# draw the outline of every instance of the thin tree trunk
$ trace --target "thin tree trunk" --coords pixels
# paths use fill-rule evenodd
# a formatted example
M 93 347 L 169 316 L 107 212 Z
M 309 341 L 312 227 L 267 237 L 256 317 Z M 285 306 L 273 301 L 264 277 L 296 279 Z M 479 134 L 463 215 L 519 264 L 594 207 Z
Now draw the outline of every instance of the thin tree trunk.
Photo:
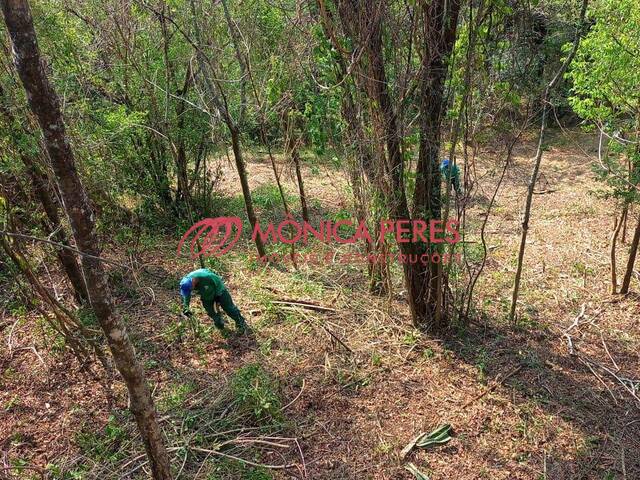
M 252 227 L 254 230 L 258 222 L 255 212 L 244 159 L 242 153 L 240 138 L 240 129 L 232 117 L 227 104 L 227 100 L 216 73 L 215 65 L 199 46 L 203 41 L 201 29 L 197 21 L 198 17 L 195 2 L 191 0 L 190 5 L 194 20 L 194 29 L 198 44 L 194 43 L 181 29 L 181 32 L 196 51 L 196 57 L 204 82 L 205 89 L 213 106 L 220 114 L 230 133 L 236 167 L 240 180 L 247 216 Z M 264 258 L 267 254 L 260 235 L 256 235 L 254 240 L 259 257 Z M 246 81 L 243 77 L 242 82 Z
M 82 256 L 82 264 L 90 303 L 105 334 L 117 368 L 126 383 L 129 392 L 131 408 L 138 425 L 146 449 L 154 479 L 167 480 L 171 478 L 169 461 L 155 409 L 142 367 L 136 358 L 135 350 L 121 321 L 113 313 L 112 301 L 102 264 L 97 258 L 100 254 L 95 227 L 95 220 L 85 191 L 76 168 L 74 156 L 66 133 L 58 98 L 47 78 L 40 56 L 30 10 L 26 0 L 3 0 L 2 7 L 5 22 L 12 41 L 17 71 L 27 94 L 29 104 L 40 125 L 53 170 L 55 174 L 63 204 L 67 213 L 78 249 L 92 256 Z
M 533 169 L 528 186 L 524 215 L 522 223 L 522 230 L 517 261 L 517 265 L 509 317 L 509 322 L 513 324 L 515 319 L 515 315 L 523 266 L 527 235 L 528 234 L 530 217 L 534 190 L 540 168 L 544 149 L 544 140 L 546 131 L 549 108 L 549 102 L 553 91 L 576 54 L 580 41 L 583 29 L 588 2 L 588 0 L 583 0 L 578 24 L 575 33 L 572 50 L 560 67 L 553 78 L 545 88 L 542 100 L 543 107 L 538 144 Z
M 28 170 L 34 190 L 46 214 L 49 223 L 48 228 L 52 233 L 52 239 L 57 242 L 63 245 L 69 245 L 69 241 L 62 225 L 58 212 L 58 204 L 57 200 L 50 190 L 46 176 L 40 171 L 34 159 L 23 154 L 22 159 Z M 63 248 L 57 248 L 56 254 L 72 286 L 76 300 L 80 303 L 85 302 L 88 298 L 84 281 L 75 254 L 67 249 Z
M 524 131 L 525 127 L 528 123 L 526 119 L 522 127 L 509 143 L 506 148 L 506 154 L 505 163 L 486 210 L 480 232 L 480 242 L 483 250 L 481 263 L 477 271 L 473 274 L 470 273 L 470 278 L 467 290 L 467 296 L 464 317 L 467 318 L 471 309 L 473 294 L 476 284 L 482 273 L 486 264 L 488 250 L 486 240 L 486 227 L 494 204 L 508 168 L 510 166 L 514 147 L 516 143 Z
M 622 284 L 620 291 L 621 294 L 626 294 L 629 292 L 630 284 L 632 276 L 634 269 L 635 261 L 640 241 L 640 216 L 639 216 L 630 248 L 629 253 L 626 269 Z
M 52 233 L 52 239 L 56 242 L 65 245 L 69 244 L 68 239 L 60 220 L 58 211 L 59 205 L 56 196 L 51 190 L 47 177 L 42 171 L 37 160 L 26 154 L 21 154 L 21 159 L 26 167 L 34 191 L 44 210 L 49 224 L 44 226 Z M 75 256 L 71 251 L 63 248 L 56 248 L 56 254 L 72 286 L 76 300 L 81 303 L 87 300 L 87 296 L 83 278 Z M 1 103 L 4 93 L 0 85 L 0 110 L 11 124 L 13 120 L 13 113 Z
M 616 253 L 616 249 L 617 241 L 621 228 L 623 224 L 626 219 L 626 205 L 624 206 L 620 218 L 617 217 L 615 218 L 614 227 L 611 239 L 610 252 L 611 276 L 611 294 L 614 295 L 617 293 L 617 276 Z
M 240 134 L 236 126 L 228 125 L 230 130 L 233 152 L 237 170 L 239 175 L 246 210 L 249 221 L 252 227 L 255 228 L 258 220 L 253 207 L 251 192 L 248 181 L 244 159 L 243 159 L 239 136 Z M 255 242 L 258 253 L 258 255 L 262 258 L 266 256 L 266 251 L 260 235 L 255 235 Z
M 287 110 L 282 115 L 282 123 L 285 135 L 285 144 L 286 150 L 294 165 L 298 187 L 301 207 L 303 220 L 309 222 L 309 214 L 306 195 L 304 188 L 304 183 L 302 175 L 300 157 L 298 148 L 299 140 L 295 134 L 295 119 L 292 114 L 290 116 L 291 111 Z
M 307 203 L 307 199 L 304 187 L 304 183 L 301 169 L 301 165 L 299 153 L 296 145 L 294 145 L 293 150 L 291 155 L 294 163 L 298 186 L 303 220 L 307 222 L 310 222 L 310 217 Z
M 536 156 L 534 162 L 534 167 L 529 181 L 522 225 L 522 229 L 517 261 L 517 265 L 509 317 L 509 322 L 513 324 L 515 320 L 515 312 L 518 298 L 526 244 L 533 198 L 533 193 L 538 176 L 542 158 L 548 111 L 547 103 L 548 104 L 550 89 L 547 85 L 543 97 L 543 108 L 539 138 Z
M 221 3 L 222 3 L 224 15 L 235 51 L 235 55 L 238 61 L 240 70 L 240 109 L 237 124 L 239 128 L 243 127 L 247 104 L 246 97 L 247 78 L 249 65 L 248 60 L 242 54 L 240 48 L 241 41 L 240 34 L 237 27 L 233 21 L 228 7 L 227 0 L 222 0 Z
M 190 208 L 191 202 L 191 186 L 188 180 L 188 168 L 187 170 L 188 161 L 186 152 L 184 136 L 181 131 L 184 127 L 184 113 L 186 106 L 185 98 L 192 83 L 191 63 L 188 63 L 182 88 L 177 93 L 179 99 L 175 108 L 177 123 L 178 137 L 175 155 L 177 179 L 177 185 L 176 200 L 181 201 L 186 201 Z M 167 92 L 170 86 L 167 83 Z
M 626 245 L 627 233 L 627 222 L 629 215 L 628 215 L 631 205 L 625 202 L 624 211 L 624 220 L 622 230 L 622 243 Z M 633 184 L 632 173 L 633 169 L 632 168 L 631 158 L 629 155 L 627 158 L 627 172 L 628 170 L 627 181 L 631 184 Z

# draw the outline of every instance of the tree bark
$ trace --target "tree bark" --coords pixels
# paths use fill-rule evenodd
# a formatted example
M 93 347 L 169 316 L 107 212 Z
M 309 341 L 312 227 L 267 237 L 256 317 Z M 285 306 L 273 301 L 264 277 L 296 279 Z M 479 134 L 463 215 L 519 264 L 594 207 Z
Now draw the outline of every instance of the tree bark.
M 621 294 L 626 294 L 629 292 L 630 284 L 632 276 L 634 269 L 635 261 L 638 249 L 640 242 L 640 215 L 635 229 L 633 238 L 630 247 L 628 260 L 625 273 L 620 291 Z
M 44 67 L 41 60 L 30 10 L 26 0 L 3 0 L 1 4 L 5 22 L 12 41 L 16 67 L 27 96 L 30 107 L 37 119 L 44 137 L 44 141 L 58 185 L 65 210 L 68 216 L 78 249 L 92 257 L 83 255 L 81 261 L 86 283 L 89 301 L 104 332 L 116 365 L 126 384 L 129 392 L 131 407 L 143 440 L 150 463 L 153 476 L 155 480 L 167 480 L 171 478 L 169 461 L 155 409 L 142 367 L 137 360 L 134 348 L 120 319 L 114 315 L 112 301 L 102 264 L 97 258 L 100 254 L 95 227 L 95 220 L 84 188 L 78 174 L 72 149 L 66 134 L 58 97 L 46 76 Z
M 228 127 L 230 131 L 233 151 L 237 170 L 239 175 L 246 210 L 249 221 L 252 227 L 255 228 L 258 220 L 253 207 L 252 196 L 248 181 L 245 164 L 242 154 L 240 142 L 240 133 L 236 126 L 228 123 Z M 266 256 L 266 251 L 260 235 L 255 235 L 255 242 L 258 254 L 261 258 Z
M 63 245 L 69 245 L 68 239 L 61 222 L 58 211 L 58 202 L 54 195 L 52 195 L 47 178 L 40 169 L 35 160 L 27 155 L 22 155 L 23 162 L 27 168 L 35 193 L 39 200 L 46 214 L 49 223 L 48 228 L 53 234 L 52 239 L 57 242 Z M 57 248 L 57 256 L 72 286 L 76 300 L 80 303 L 82 303 L 88 300 L 85 283 L 74 253 L 64 248 Z
M 51 190 L 48 179 L 41 169 L 38 161 L 24 152 L 20 156 L 26 168 L 34 191 L 45 212 L 48 222 L 45 226 L 52 234 L 52 239 L 56 242 L 63 245 L 69 245 L 68 239 L 60 220 L 58 211 L 59 205 L 56 196 Z M 56 254 L 72 286 L 76 300 L 81 303 L 88 299 L 83 278 L 75 256 L 72 252 L 64 248 L 56 248 Z M 14 117 L 12 112 L 1 103 L 4 93 L 0 85 L 0 110 L 5 116 L 9 123 L 13 123 Z
M 514 323 L 520 283 L 523 266 L 525 250 L 533 198 L 533 194 L 539 171 L 543 155 L 549 105 L 551 94 L 557 85 L 576 54 L 580 41 L 585 21 L 588 0 L 583 0 L 579 21 L 575 33 L 572 49 L 548 85 L 546 85 L 542 98 L 543 107 L 541 121 L 538 143 L 534 165 L 529 182 L 525 204 L 525 210 L 522 223 L 522 231 L 517 261 L 517 265 L 509 317 L 509 323 Z
M 621 227 L 626 219 L 626 204 L 622 211 L 620 218 L 616 217 L 614 223 L 613 232 L 611 237 L 610 252 L 611 280 L 611 294 L 614 295 L 617 293 L 617 272 L 616 251 L 617 241 Z
M 416 189 L 414 193 L 414 216 L 427 220 L 441 218 L 442 203 L 441 196 L 441 175 L 439 170 L 441 141 L 442 117 L 447 104 L 444 88 L 449 69 L 449 63 L 456 37 L 458 18 L 462 3 L 461 0 L 429 2 L 422 8 L 425 19 L 425 30 L 423 36 L 423 51 L 422 74 L 420 94 L 420 138 L 418 163 L 416 171 Z M 429 262 L 429 269 L 427 293 L 428 327 L 436 330 L 443 329 L 447 324 L 444 306 L 443 281 L 444 272 L 441 263 Z
M 373 125 L 376 137 L 385 143 L 381 150 L 386 150 L 383 164 L 384 186 L 387 205 L 394 220 L 408 220 L 412 217 L 427 220 L 440 217 L 440 175 L 438 167 L 441 119 L 445 101 L 443 97 L 444 83 L 448 70 L 448 59 L 454 44 L 458 17 L 461 4 L 460 0 L 449 1 L 437 0 L 424 7 L 426 20 L 424 36 L 423 73 L 421 95 L 421 109 L 420 152 L 416 175 L 416 190 L 414 196 L 414 213 L 410 213 L 404 185 L 404 164 L 397 115 L 393 107 L 385 70 L 382 33 L 383 1 L 343 0 L 339 2 L 339 12 L 347 33 L 363 51 L 366 78 L 364 89 L 374 105 L 372 109 Z M 438 302 L 443 296 L 437 290 L 437 264 L 405 262 L 403 268 L 409 303 L 414 324 L 424 330 L 436 330 L 442 327 L 435 319 Z M 410 242 L 397 245 L 404 255 L 420 255 L 428 250 L 426 245 Z

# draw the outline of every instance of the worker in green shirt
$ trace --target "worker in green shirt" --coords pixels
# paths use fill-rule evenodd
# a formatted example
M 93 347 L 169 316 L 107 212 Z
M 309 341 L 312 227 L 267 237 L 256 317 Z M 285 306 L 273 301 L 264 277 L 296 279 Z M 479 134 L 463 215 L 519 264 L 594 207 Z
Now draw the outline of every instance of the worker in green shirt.
M 216 303 L 220 305 L 225 313 L 235 321 L 236 327 L 239 332 L 244 333 L 249 329 L 246 322 L 240 311 L 233 301 L 221 277 L 215 273 L 208 269 L 199 269 L 189 273 L 183 277 L 180 283 L 180 294 L 182 298 L 183 306 L 183 315 L 190 317 L 192 313 L 189 309 L 191 297 L 194 290 L 199 294 L 203 305 L 207 313 L 213 320 L 215 326 L 220 330 L 224 330 L 225 326 L 221 313 L 214 308 Z
M 440 172 L 444 177 L 448 188 L 452 186 L 457 194 L 461 194 L 460 177 L 460 171 L 458 165 L 452 164 L 448 158 L 444 158 L 440 165 Z

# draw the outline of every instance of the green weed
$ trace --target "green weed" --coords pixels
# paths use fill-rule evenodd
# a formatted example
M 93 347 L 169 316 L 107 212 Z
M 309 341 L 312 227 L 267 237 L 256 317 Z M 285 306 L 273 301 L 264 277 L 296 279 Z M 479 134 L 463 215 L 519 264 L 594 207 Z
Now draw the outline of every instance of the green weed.
M 112 462 L 120 459 L 123 453 L 120 449 L 121 444 L 128 438 L 128 434 L 115 415 L 111 415 L 106 425 L 101 432 L 83 431 L 76 435 L 76 443 L 84 455 L 88 456 L 98 462 Z
M 235 398 L 240 403 L 240 409 L 252 413 L 256 420 L 261 420 L 267 418 L 278 420 L 281 416 L 281 403 L 277 393 L 278 384 L 259 364 L 249 364 L 238 369 L 235 373 L 231 381 L 231 388 Z
M 235 460 L 227 459 L 215 460 L 214 467 L 207 477 L 207 480 L 229 480 L 233 479 L 244 480 L 273 480 L 273 477 L 267 469 L 260 467 L 254 467 Z

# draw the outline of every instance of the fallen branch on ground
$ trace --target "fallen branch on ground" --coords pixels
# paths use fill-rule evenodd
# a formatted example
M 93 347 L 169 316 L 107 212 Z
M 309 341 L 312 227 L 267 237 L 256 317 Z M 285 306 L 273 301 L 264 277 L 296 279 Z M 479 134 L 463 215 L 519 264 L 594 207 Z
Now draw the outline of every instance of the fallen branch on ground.
M 585 304 L 583 304 L 580 312 L 575 318 L 572 324 L 562 332 L 562 336 L 567 340 L 568 351 L 571 356 L 576 358 L 589 369 L 594 376 L 607 390 L 616 404 L 618 401 L 610 388 L 604 381 L 601 375 L 596 372 L 593 367 L 596 367 L 611 377 L 627 391 L 633 399 L 635 399 L 640 406 L 640 396 L 637 395 L 640 388 L 640 380 L 623 376 L 619 374 L 620 368 L 609 351 L 600 328 L 594 323 L 595 318 L 587 322 L 580 322 L 581 319 L 585 317 Z M 615 371 L 606 366 L 579 352 L 573 341 L 569 332 L 573 329 L 585 324 L 594 325 L 599 331 L 602 344 L 605 352 L 615 368 Z
M 302 379 L 302 383 L 300 391 L 295 398 L 286 405 L 282 407 L 281 412 L 283 412 L 286 410 L 299 399 L 303 392 L 305 387 L 305 381 L 306 380 Z
M 324 325 L 321 325 L 324 330 L 337 342 L 342 346 L 348 351 L 351 353 L 354 353 L 352 349 L 332 331 Z
M 295 300 L 288 300 L 275 300 L 271 302 L 279 305 L 289 305 L 297 307 L 304 308 L 316 311 L 325 312 L 337 312 L 337 310 L 333 308 L 319 305 L 309 302 L 299 300 L 293 301 Z
M 280 464 L 276 465 L 264 464 L 259 463 L 250 461 L 239 457 L 214 450 L 201 448 L 197 447 L 189 446 L 185 447 L 191 450 L 220 456 L 241 462 L 252 466 L 270 469 L 283 469 L 292 468 L 296 466 L 296 464 Z

